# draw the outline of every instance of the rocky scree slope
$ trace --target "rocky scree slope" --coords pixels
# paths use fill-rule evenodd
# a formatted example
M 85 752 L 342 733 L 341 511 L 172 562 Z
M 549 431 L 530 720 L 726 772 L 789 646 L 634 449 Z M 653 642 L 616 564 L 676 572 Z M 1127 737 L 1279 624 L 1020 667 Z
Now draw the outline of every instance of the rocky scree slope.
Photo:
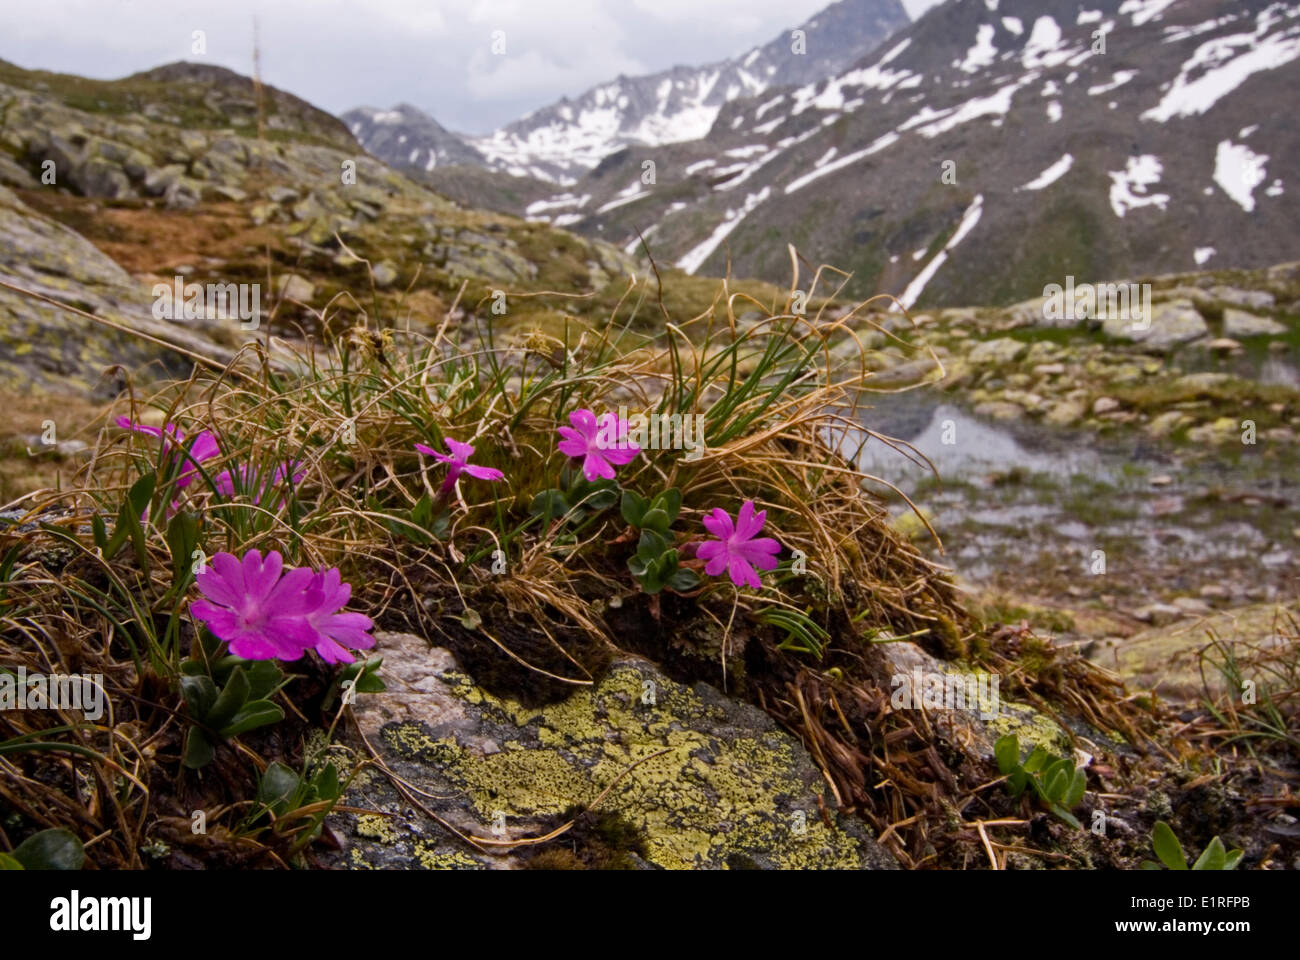
M 464 284 L 462 319 L 493 289 L 555 289 L 598 293 L 635 269 L 634 261 L 614 248 L 541 225 L 461 208 L 366 155 L 336 119 L 275 88 L 263 87 L 263 138 L 257 137 L 257 101 L 251 80 L 219 68 L 177 64 L 109 83 L 0 65 L 0 257 L 0 278 L 223 363 L 247 340 L 319 332 L 321 311 L 337 294 L 371 290 L 371 264 L 380 319 L 346 296 L 333 309 L 335 331 L 357 322 L 400 319 L 415 329 L 441 320 Z M 121 361 L 138 377 L 183 375 L 189 363 L 168 350 L 9 291 L 0 289 L 0 382 L 12 389 L 39 387 L 108 397 L 121 383 L 99 377 L 104 367 Z M 152 286 L 178 276 L 187 282 L 260 284 L 262 324 L 256 332 L 212 312 L 189 320 L 155 320 Z M 553 313 L 539 301 L 519 301 L 511 320 L 547 322 Z

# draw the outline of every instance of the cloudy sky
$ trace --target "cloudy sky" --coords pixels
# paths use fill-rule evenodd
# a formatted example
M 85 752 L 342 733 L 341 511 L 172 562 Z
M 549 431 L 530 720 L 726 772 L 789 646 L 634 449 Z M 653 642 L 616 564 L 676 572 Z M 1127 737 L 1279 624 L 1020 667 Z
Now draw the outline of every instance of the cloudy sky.
M 111 79 L 180 59 L 206 61 L 251 74 L 254 13 L 260 34 L 263 80 L 336 113 L 361 105 L 388 107 L 404 101 L 416 104 L 451 129 L 482 134 L 539 107 L 613 77 L 653 72 L 677 64 L 695 65 L 731 56 L 806 20 L 831 0 L 43 0 L 39 3 L 0 1 L 0 57 L 22 66 Z M 902 0 L 913 17 L 942 0 Z M 506 56 L 492 54 L 493 31 L 504 31 Z M 193 53 L 194 31 L 202 30 L 207 50 L 201 57 Z

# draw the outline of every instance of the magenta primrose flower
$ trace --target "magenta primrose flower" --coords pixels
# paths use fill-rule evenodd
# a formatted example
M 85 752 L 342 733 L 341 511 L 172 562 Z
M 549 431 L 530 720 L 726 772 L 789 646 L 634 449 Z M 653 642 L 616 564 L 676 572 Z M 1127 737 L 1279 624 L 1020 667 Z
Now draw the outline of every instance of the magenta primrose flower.
M 195 581 L 205 599 L 193 601 L 190 611 L 220 639 L 227 643 L 233 655 L 250 660 L 299 660 L 309 648 L 317 651 L 328 663 L 351 662 L 355 659 L 344 646 L 366 650 L 375 644 L 368 632 L 374 623 L 362 614 L 340 612 L 350 597 L 351 585 L 342 584 L 336 567 L 318 573 L 308 568 L 284 568 L 281 553 L 272 550 L 264 557 L 254 548 L 240 559 L 229 553 L 217 553 Z
M 559 426 L 558 432 L 564 439 L 556 445 L 560 452 L 571 458 L 581 460 L 584 476 L 590 482 L 598 478 L 615 479 L 614 465 L 626 465 L 640 454 L 640 447 L 626 438 L 628 423 L 626 419 L 620 420 L 614 412 L 606 412 L 598 420 L 590 410 L 580 408 L 572 412 L 569 417 L 572 427 Z
M 238 489 L 252 495 L 253 504 L 261 504 L 263 497 L 281 486 L 287 477 L 292 485 L 296 486 L 305 475 L 305 471 L 300 470 L 301 461 L 294 461 L 277 466 L 268 482 L 261 482 L 259 475 L 246 464 L 237 466 L 234 471 L 225 470 L 213 478 L 213 487 L 216 492 L 225 496 L 235 496 L 236 490 L 235 476 L 239 478 Z M 277 506 L 282 506 L 284 501 L 283 496 Z
M 218 456 L 220 452 L 215 435 L 210 431 L 202 431 L 189 441 L 174 423 L 167 423 L 161 428 L 131 421 L 129 417 L 121 416 L 114 423 L 121 428 L 145 435 L 163 439 L 163 451 L 165 464 L 172 464 L 175 457 L 183 458 L 188 465 L 173 484 L 178 491 L 191 483 L 198 472 L 195 464 Z
M 698 547 L 696 556 L 707 561 L 705 571 L 709 576 L 717 576 L 726 571 L 736 586 L 748 585 L 758 590 L 763 585 L 755 568 L 770 570 L 777 566 L 776 554 L 780 552 L 780 544 L 772 538 L 757 538 L 765 523 L 766 511 L 755 511 L 753 500 L 747 500 L 742 506 L 734 524 L 730 515 L 719 507 L 703 519 L 704 526 L 717 540 L 705 542 Z
M 448 465 L 448 472 L 439 492 L 440 496 L 449 494 L 454 487 L 462 472 L 476 478 L 489 481 L 498 481 L 504 479 L 504 473 L 499 470 L 468 463 L 468 459 L 474 454 L 475 448 L 470 444 L 454 440 L 446 437 L 444 441 L 452 455 L 443 454 L 423 444 L 415 444 L 416 451 Z

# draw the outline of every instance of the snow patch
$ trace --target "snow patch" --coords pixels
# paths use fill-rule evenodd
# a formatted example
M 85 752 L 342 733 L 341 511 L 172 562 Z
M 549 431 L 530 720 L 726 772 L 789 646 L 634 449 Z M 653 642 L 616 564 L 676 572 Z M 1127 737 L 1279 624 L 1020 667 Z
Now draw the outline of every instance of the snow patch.
M 970 206 L 965 212 L 957 229 L 944 247 L 909 284 L 903 293 L 891 307 L 891 311 L 896 312 L 901 309 L 911 309 L 928 283 L 947 260 L 949 251 L 955 248 L 970 232 L 977 224 L 982 214 L 983 194 L 976 196 Z
M 1023 186 L 1019 190 L 1041 190 L 1055 182 L 1072 168 L 1074 159 L 1071 153 L 1067 153 L 1046 169 L 1036 178 Z
M 1235 144 L 1228 140 L 1223 140 L 1217 146 L 1214 180 L 1224 192 L 1247 212 L 1253 212 L 1255 206 L 1254 191 L 1266 178 L 1265 167 L 1269 157 L 1254 152 L 1244 145 Z
M 729 209 L 724 220 L 705 241 L 695 247 L 676 262 L 676 266 L 689 274 L 693 275 L 713 253 L 728 235 L 736 229 L 749 214 L 771 195 L 771 187 L 764 187 L 759 193 L 748 195 L 744 204 L 739 210 Z
M 1153 205 L 1158 206 L 1162 211 L 1166 210 L 1169 199 L 1167 194 L 1148 193 L 1148 188 L 1160 182 L 1163 166 L 1155 155 L 1142 155 L 1129 158 L 1125 170 L 1109 172 L 1112 182 L 1109 194 L 1110 204 L 1117 217 L 1123 218 L 1130 209 Z

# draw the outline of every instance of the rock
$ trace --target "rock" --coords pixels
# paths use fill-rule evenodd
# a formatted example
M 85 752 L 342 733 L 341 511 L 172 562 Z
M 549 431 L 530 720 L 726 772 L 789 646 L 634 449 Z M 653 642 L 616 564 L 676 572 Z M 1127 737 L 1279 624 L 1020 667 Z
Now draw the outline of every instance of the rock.
M 197 182 L 188 178 L 182 178 L 168 185 L 163 195 L 166 208 L 176 210 L 191 210 L 199 205 L 201 194 L 201 185 Z
M 1169 435 L 1190 421 L 1190 417 L 1180 411 L 1167 411 L 1155 416 L 1145 428 L 1150 435 L 1157 437 L 1163 437 Z
M 1148 483 L 1152 486 L 1169 486 L 1174 482 L 1172 477 L 1168 475 L 1162 474 L 1150 477 Z
M 26 206 L 10 191 L 0 186 L 0 279 L 54 298 L 73 301 L 84 310 L 225 363 L 233 352 L 178 324 L 154 319 L 148 290 L 86 239 Z M 97 398 L 114 396 L 120 387 L 116 379 L 101 377 L 104 369 L 120 363 L 143 377 L 185 378 L 192 365 L 172 351 L 5 290 L 0 290 L 0 382 L 10 389 L 70 392 Z
M 1039 376 L 1056 376 L 1064 374 L 1066 370 L 1065 365 L 1058 362 L 1038 365 L 1033 368 L 1033 373 Z
M 1120 409 L 1121 403 L 1112 397 L 1098 397 L 1092 406 L 1092 413 L 1095 415 L 1102 415 Z
M 206 186 L 202 192 L 205 199 L 222 201 L 222 200 L 240 203 L 247 199 L 247 194 L 244 190 L 231 186 L 218 184 Z
M 186 169 L 183 165 L 173 164 L 152 170 L 147 173 L 143 182 L 143 188 L 146 193 L 152 196 L 163 196 L 168 188 L 182 179 Z
M 1087 412 L 1087 406 L 1080 400 L 1065 400 L 1058 403 L 1048 411 L 1044 417 L 1044 421 L 1053 425 L 1064 426 L 1072 425 L 1083 419 Z
M 1241 343 L 1234 339 L 1225 337 L 1223 338 L 1216 338 L 1199 340 L 1194 342 L 1193 346 L 1199 347 L 1217 353 L 1233 353 L 1241 350 Z
M 1171 604 L 1155 603 L 1138 608 L 1131 613 L 1133 617 L 1141 621 L 1158 625 L 1171 622 L 1178 619 L 1183 615 L 1183 611 L 1177 606 Z
M 20 189 L 36 189 L 40 184 L 38 179 L 17 163 L 4 152 L 0 150 L 0 186 L 14 187 Z
M 999 420 L 1019 419 L 1024 416 L 1025 411 L 1023 407 L 1018 404 L 999 400 L 1000 401 L 989 401 L 979 404 L 974 407 L 975 414 L 982 417 Z
M 1192 616 L 1201 616 L 1211 613 L 1211 609 L 1209 605 L 1202 600 L 1190 597 L 1179 597 L 1172 601 L 1172 605 L 1182 611 L 1185 615 Z
M 1105 335 L 1140 343 L 1149 348 L 1162 350 L 1206 336 L 1209 330 L 1205 321 L 1189 299 L 1176 299 L 1152 306 L 1149 323 L 1144 325 L 1138 320 L 1129 318 L 1108 316 L 1101 325 Z
M 1216 299 L 1220 301 L 1254 309 L 1272 309 L 1275 304 L 1275 298 L 1273 294 L 1263 291 L 1243 291 L 1228 286 L 1219 285 L 1210 288 L 1209 293 Z
M 69 181 L 83 196 L 110 199 L 120 199 L 128 196 L 132 193 L 130 181 L 121 167 L 101 158 L 96 157 L 71 171 L 68 177 Z
M 1057 755 L 1070 755 L 1072 749 L 1069 738 L 1060 725 L 1050 718 L 1026 705 L 1010 701 L 1001 695 L 999 679 L 997 695 L 986 699 L 962 697 L 966 703 L 952 703 L 944 707 L 926 707 L 927 716 L 943 740 L 952 748 L 975 762 L 986 762 L 993 759 L 996 740 L 1007 733 L 1016 733 L 1024 755 L 1037 746 Z M 939 660 L 912 643 L 895 642 L 878 644 L 894 691 L 908 687 L 913 694 L 923 696 L 925 686 L 933 682 L 926 677 L 943 677 L 946 687 L 949 676 L 964 683 L 953 685 L 953 689 L 970 689 L 971 674 L 962 672 L 956 664 Z M 986 688 L 992 693 L 991 676 Z M 921 688 L 917 689 L 918 674 Z
M 1200 597 L 1207 599 L 1226 599 L 1228 596 L 1228 590 L 1223 586 L 1219 584 L 1205 584 L 1199 588 L 1198 593 Z
M 1227 308 L 1223 313 L 1223 332 L 1226 337 L 1276 336 L 1284 334 L 1288 331 L 1284 325 L 1270 318 L 1257 316 L 1238 309 Z
M 1095 658 L 1098 662 L 1143 687 L 1158 690 L 1163 696 L 1184 698 L 1198 703 L 1204 691 L 1199 653 L 1207 645 L 1209 632 L 1232 643 L 1242 645 L 1241 655 L 1247 654 L 1251 645 L 1258 647 L 1276 642 L 1276 624 L 1288 613 L 1295 615 L 1300 608 L 1294 601 L 1286 605 L 1263 604 L 1213 613 L 1204 619 L 1180 618 L 1165 625 L 1143 630 Z M 1212 686 L 1221 689 L 1223 684 L 1222 676 L 1207 663 L 1203 675 Z
M 288 274 L 277 277 L 275 286 L 277 294 L 284 299 L 307 303 L 311 302 L 315 294 L 315 285 L 309 281 L 295 274 Z
M 272 203 L 281 204 L 297 201 L 300 195 L 298 191 L 288 187 L 282 186 L 274 186 L 266 189 L 265 195 Z
M 927 357 L 895 365 L 873 373 L 870 378 L 869 386 L 878 388 L 904 386 L 924 381 L 929 374 L 939 370 L 939 364 L 932 358 Z
M 375 285 L 381 289 L 389 287 L 398 281 L 398 273 L 396 267 L 389 261 L 384 261 L 372 267 L 372 273 Z
M 1229 374 L 1213 372 L 1202 372 L 1182 376 L 1172 382 L 1171 387 L 1181 392 L 1196 393 L 1201 393 L 1231 382 L 1234 378 Z
M 757 707 L 731 700 L 703 682 L 691 687 L 673 681 L 647 660 L 630 657 L 617 658 L 603 677 L 560 702 L 532 708 L 487 692 L 462 671 L 451 653 L 410 634 L 377 635 L 387 692 L 359 696 L 353 709 L 361 733 L 394 772 L 418 791 L 419 802 L 461 833 L 491 840 L 509 840 L 548 834 L 600 800 L 590 817 L 608 817 L 617 827 L 601 836 L 621 835 L 621 846 L 604 850 L 620 867 L 672 869 L 773 868 L 891 869 L 897 862 L 871 839 L 861 821 L 830 812 L 829 826 L 820 813 L 825 784 L 802 744 Z M 518 867 L 535 847 L 476 848 L 412 807 L 378 771 L 368 771 L 355 781 L 344 802 L 377 814 L 332 814 L 328 823 L 345 844 L 334 865 L 357 868 L 419 868 L 485 869 Z M 579 828 L 552 846 L 557 851 L 584 849 Z
M 1028 344 L 1011 338 L 1001 338 L 993 340 L 980 342 L 972 347 L 968 360 L 974 364 L 1006 364 L 1015 362 L 1028 351 Z

